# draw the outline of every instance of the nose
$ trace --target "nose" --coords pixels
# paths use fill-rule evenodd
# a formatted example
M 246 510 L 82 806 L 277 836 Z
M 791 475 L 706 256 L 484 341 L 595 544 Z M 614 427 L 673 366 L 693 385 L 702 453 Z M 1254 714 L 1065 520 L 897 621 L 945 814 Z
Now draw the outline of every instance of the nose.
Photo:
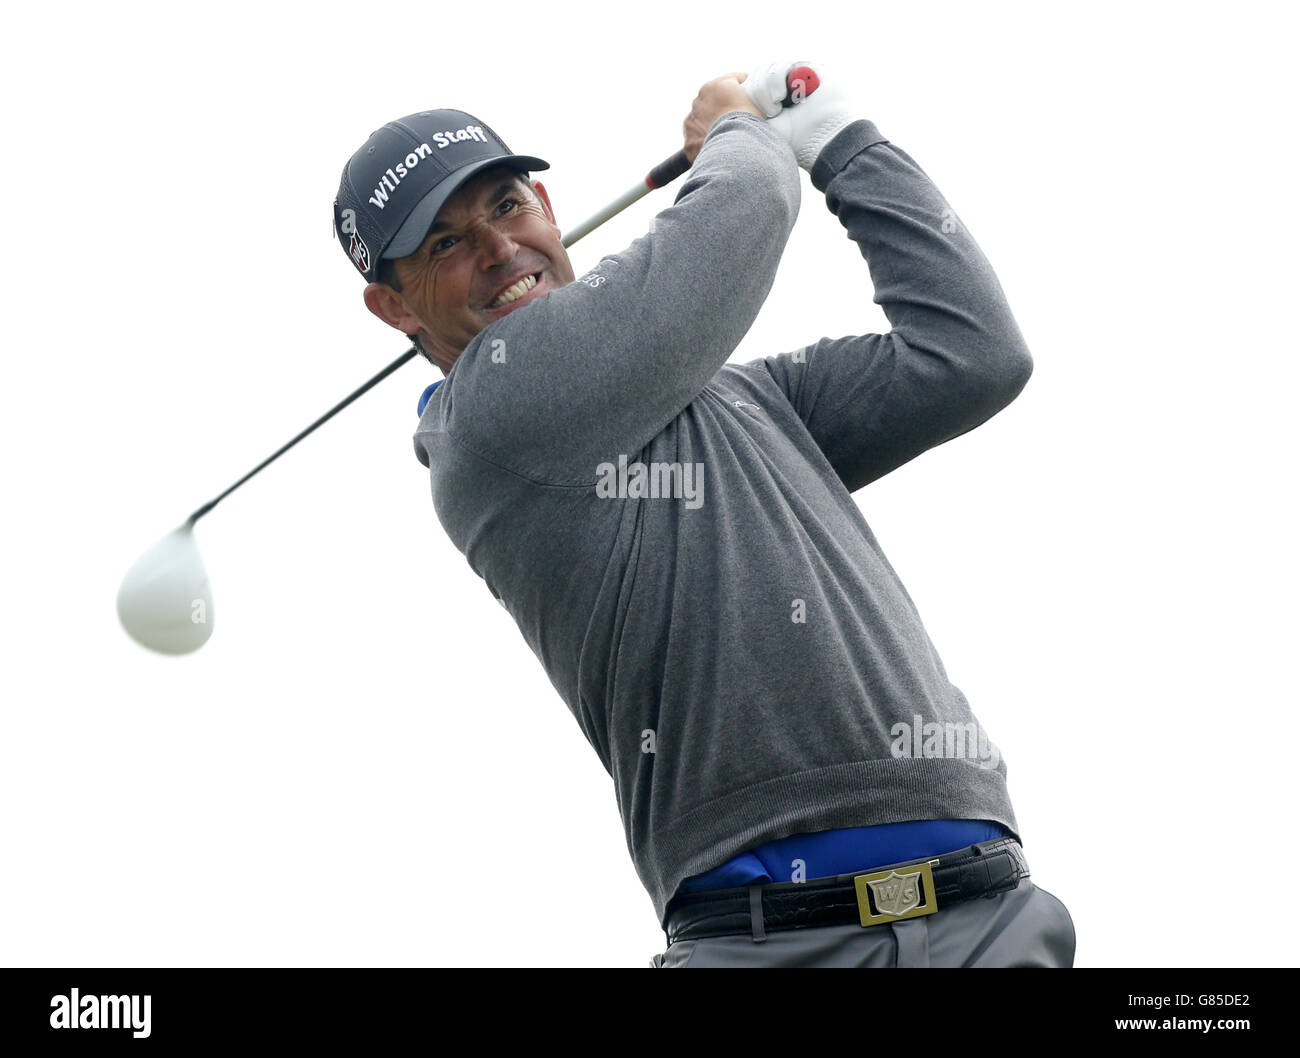
M 472 245 L 482 261 L 489 265 L 501 264 L 512 260 L 518 250 L 515 242 L 499 228 L 489 223 L 479 223 L 468 235 Z

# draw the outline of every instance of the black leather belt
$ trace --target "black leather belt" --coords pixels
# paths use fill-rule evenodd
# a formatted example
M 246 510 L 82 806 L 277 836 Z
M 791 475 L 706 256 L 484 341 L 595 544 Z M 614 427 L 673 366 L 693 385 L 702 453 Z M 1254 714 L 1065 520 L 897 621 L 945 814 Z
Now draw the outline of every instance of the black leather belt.
M 1006 837 L 976 844 L 941 856 L 888 865 L 874 870 L 796 883 L 776 883 L 698 893 L 675 898 L 668 905 L 664 927 L 670 944 L 682 940 L 752 933 L 755 940 L 762 940 L 766 932 L 853 923 L 866 927 L 935 913 L 954 904 L 1015 889 L 1030 872 L 1020 844 L 1014 838 Z

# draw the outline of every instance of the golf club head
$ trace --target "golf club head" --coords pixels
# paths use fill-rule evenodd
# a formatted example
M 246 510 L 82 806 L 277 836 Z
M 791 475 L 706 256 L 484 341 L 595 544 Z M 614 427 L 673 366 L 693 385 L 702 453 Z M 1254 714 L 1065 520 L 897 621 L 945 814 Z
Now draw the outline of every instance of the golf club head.
M 123 579 L 117 598 L 117 612 L 122 626 L 135 641 L 155 652 L 174 655 L 190 653 L 205 645 L 213 630 L 213 601 L 207 574 L 198 551 L 191 525 L 187 523 L 162 538 L 137 559 Z

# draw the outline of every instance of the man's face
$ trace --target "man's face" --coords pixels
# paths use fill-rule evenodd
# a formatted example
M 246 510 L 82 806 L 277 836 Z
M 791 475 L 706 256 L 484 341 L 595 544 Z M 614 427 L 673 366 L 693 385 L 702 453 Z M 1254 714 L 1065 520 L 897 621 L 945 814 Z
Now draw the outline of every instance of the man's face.
M 407 333 L 418 333 L 426 352 L 446 372 L 468 343 L 487 325 L 538 298 L 573 281 L 575 277 L 544 189 L 505 167 L 496 167 L 475 175 L 447 201 L 417 252 L 394 262 L 401 293 L 379 284 L 374 299 L 389 311 L 379 311 L 368 288 L 365 298 L 372 311 Z

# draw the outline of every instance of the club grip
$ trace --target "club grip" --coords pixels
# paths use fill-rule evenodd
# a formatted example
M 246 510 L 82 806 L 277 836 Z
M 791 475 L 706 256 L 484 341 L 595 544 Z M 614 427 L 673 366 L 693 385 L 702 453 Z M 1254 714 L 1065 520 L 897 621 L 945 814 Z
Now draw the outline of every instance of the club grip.
M 684 150 L 682 150 L 652 168 L 645 179 L 647 186 L 652 189 L 660 188 L 675 180 L 690 168 L 691 164 Z
M 651 169 L 645 179 L 646 186 L 652 190 L 663 187 L 677 179 L 691 167 L 685 151 L 681 150 Z M 801 98 L 811 95 L 819 87 L 820 81 L 816 72 L 809 65 L 797 64 L 788 71 L 786 77 L 787 94 L 782 102 L 783 107 L 788 107 L 798 102 L 795 96 L 796 84 L 802 88 Z

